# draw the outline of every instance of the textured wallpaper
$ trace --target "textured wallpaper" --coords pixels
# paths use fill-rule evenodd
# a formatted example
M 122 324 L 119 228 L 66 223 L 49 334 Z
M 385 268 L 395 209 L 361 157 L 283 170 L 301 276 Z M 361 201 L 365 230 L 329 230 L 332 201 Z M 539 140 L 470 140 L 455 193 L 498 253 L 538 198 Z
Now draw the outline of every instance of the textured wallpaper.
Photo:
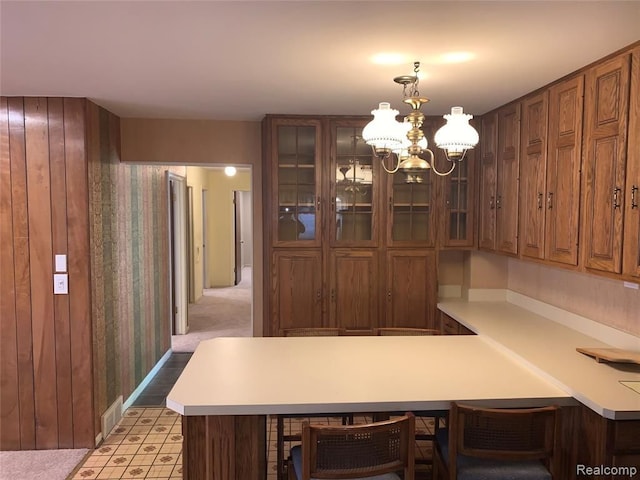
M 89 102 L 89 156 L 91 269 L 92 275 L 92 308 L 94 332 L 94 364 L 96 409 L 99 416 L 121 393 L 125 401 L 169 348 L 171 340 L 168 310 L 169 306 L 167 214 L 165 171 L 169 168 L 162 166 L 120 164 L 119 118 Z M 174 167 L 170 170 L 183 174 L 184 167 Z

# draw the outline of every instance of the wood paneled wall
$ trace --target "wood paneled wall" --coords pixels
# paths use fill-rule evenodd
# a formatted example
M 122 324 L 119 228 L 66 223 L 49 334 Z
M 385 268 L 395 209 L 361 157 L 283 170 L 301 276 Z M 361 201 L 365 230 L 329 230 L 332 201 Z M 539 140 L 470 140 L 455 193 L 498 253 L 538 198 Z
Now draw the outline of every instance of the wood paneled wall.
M 90 284 L 87 164 L 85 145 L 85 99 L 1 97 L 0 102 L 0 316 L 0 383 L 0 450 L 92 447 L 94 443 L 94 414 L 92 388 L 92 338 Z M 66 254 L 68 258 L 69 295 L 53 295 L 54 254 Z

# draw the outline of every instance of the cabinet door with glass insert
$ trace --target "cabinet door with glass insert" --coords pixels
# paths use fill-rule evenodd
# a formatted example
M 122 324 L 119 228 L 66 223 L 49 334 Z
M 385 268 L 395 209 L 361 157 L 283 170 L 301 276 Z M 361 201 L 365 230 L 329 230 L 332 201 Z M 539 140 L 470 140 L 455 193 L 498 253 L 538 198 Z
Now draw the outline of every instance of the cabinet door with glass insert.
M 433 209 L 434 183 L 433 174 L 426 168 L 425 170 L 408 171 L 400 170 L 393 174 L 384 173 L 388 176 L 387 182 L 387 244 L 394 246 L 413 245 L 418 246 L 433 247 L 435 243 L 435 221 Z
M 273 216 L 273 245 L 282 246 L 316 246 L 320 244 L 321 225 L 320 212 L 320 175 L 318 163 L 321 154 L 320 121 L 311 119 L 274 119 L 271 125 L 272 145 L 272 180 L 273 190 L 272 194 Z
M 330 238 L 332 246 L 376 246 L 378 238 L 378 220 L 377 201 L 379 188 L 377 170 L 373 162 L 372 149 L 362 140 L 362 128 L 367 122 L 356 118 L 331 121 L 331 158 L 330 183 L 331 187 Z

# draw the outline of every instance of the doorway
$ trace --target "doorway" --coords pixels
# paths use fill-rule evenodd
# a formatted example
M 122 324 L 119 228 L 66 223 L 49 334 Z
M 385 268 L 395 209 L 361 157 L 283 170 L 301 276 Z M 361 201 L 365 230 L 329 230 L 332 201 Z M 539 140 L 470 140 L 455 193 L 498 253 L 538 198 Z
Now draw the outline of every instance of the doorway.
M 169 272 L 170 294 L 169 310 L 170 314 L 170 326 L 172 334 L 185 334 L 188 329 L 187 309 L 188 301 L 188 277 L 187 272 L 188 268 L 187 253 L 187 201 L 186 178 L 168 171 L 166 173 L 168 212 Z
M 237 177 L 229 178 L 224 175 L 222 167 L 197 165 L 187 167 L 186 181 L 194 199 L 187 224 L 193 223 L 192 255 L 187 263 L 194 285 L 194 297 L 188 306 L 188 332 L 184 335 L 173 335 L 172 340 L 172 350 L 179 352 L 193 351 L 199 341 L 220 336 L 253 336 L 253 293 L 252 256 L 253 242 L 252 169 L 248 167 L 239 167 Z

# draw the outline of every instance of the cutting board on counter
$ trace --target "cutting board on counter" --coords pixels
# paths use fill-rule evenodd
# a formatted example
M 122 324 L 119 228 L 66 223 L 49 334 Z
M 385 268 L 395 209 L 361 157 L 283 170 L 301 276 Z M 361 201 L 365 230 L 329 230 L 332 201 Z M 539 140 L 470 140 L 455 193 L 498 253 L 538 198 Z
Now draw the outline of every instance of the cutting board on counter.
M 624 363 L 631 363 L 640 365 L 640 352 L 616 348 L 596 348 L 576 347 L 576 351 L 595 358 L 597 362 Z

